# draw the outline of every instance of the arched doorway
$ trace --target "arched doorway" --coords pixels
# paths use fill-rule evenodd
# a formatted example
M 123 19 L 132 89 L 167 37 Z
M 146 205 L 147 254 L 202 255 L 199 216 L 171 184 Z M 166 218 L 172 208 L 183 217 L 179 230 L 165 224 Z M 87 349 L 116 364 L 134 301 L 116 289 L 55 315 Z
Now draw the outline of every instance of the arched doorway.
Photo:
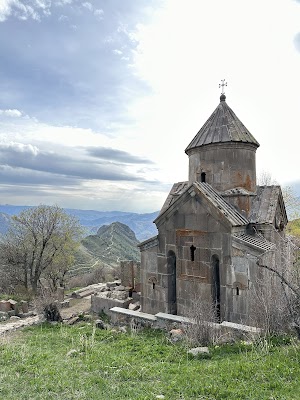
M 167 262 L 168 284 L 168 298 L 169 308 L 168 312 L 171 314 L 177 314 L 177 306 L 176 285 L 176 257 L 175 253 L 171 250 L 167 252 Z
M 212 258 L 211 265 L 212 263 L 212 293 L 213 305 L 217 321 L 220 322 L 220 275 L 219 258 L 217 255 L 213 255 Z

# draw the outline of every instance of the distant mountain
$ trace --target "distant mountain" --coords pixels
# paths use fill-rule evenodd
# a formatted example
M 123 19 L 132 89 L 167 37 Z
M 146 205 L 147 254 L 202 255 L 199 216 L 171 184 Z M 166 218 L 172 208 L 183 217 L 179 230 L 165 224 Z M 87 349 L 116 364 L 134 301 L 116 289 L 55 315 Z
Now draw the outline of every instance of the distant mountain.
M 120 261 L 125 260 L 129 260 L 140 261 L 140 252 L 137 246 L 139 242 L 136 237 L 134 232 L 126 225 L 119 222 L 113 222 L 112 224 L 103 226 L 99 229 L 96 235 L 89 235 L 81 241 L 81 245 L 76 256 L 76 264 L 74 269 L 91 269 L 94 267 L 103 265 L 115 267 L 120 265 Z
M 147 239 L 157 234 L 156 226 L 153 224 L 153 220 L 158 216 L 158 212 L 148 213 L 142 214 L 117 211 L 111 211 L 107 212 L 103 211 L 72 209 L 64 209 L 68 214 L 74 216 L 79 220 L 80 224 L 86 228 L 87 234 L 96 233 L 100 226 L 116 222 L 120 222 L 130 227 L 135 233 L 138 239 L 142 241 Z M 0 213 L 5 213 L 11 215 L 17 215 L 22 211 L 31 207 L 31 206 L 0 205 Z
M 110 224 L 114 222 L 119 222 L 129 226 L 131 230 L 133 230 L 139 240 L 142 241 L 147 239 L 157 234 L 157 230 L 155 225 L 153 221 L 157 216 L 159 212 L 148 213 L 142 214 L 126 212 L 115 211 L 109 212 L 104 212 L 88 210 L 66 209 L 66 212 L 76 217 L 82 225 L 88 229 L 90 233 L 96 233 L 99 227 Z
M 5 213 L 0 212 L 0 234 L 5 234 L 7 231 L 8 230 L 11 218 L 11 216 Z

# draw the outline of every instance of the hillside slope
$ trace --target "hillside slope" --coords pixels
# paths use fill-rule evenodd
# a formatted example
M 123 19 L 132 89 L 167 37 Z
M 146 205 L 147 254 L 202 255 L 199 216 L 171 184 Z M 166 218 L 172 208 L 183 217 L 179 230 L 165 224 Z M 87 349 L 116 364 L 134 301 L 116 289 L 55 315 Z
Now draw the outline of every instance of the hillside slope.
M 136 237 L 134 232 L 126 225 L 119 222 L 115 222 L 111 224 L 102 226 L 98 231 L 96 235 L 90 235 L 83 239 L 81 243 L 83 247 L 81 254 L 83 258 L 91 255 L 100 262 L 113 266 L 119 266 L 120 260 L 130 260 L 139 261 L 140 257 L 139 250 L 137 246 L 139 242 Z

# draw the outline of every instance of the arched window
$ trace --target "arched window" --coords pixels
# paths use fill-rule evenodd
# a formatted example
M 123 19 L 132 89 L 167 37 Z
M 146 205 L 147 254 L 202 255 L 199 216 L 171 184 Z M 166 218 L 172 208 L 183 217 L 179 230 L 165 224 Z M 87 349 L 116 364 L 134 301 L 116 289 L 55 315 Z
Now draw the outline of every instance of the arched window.
M 171 314 L 177 314 L 177 301 L 176 280 L 176 257 L 175 253 L 171 250 L 169 250 L 167 254 L 167 270 L 168 282 L 167 284 L 169 289 L 168 298 L 168 313 Z
M 216 317 L 217 321 L 220 322 L 221 317 L 220 313 L 221 309 L 220 304 L 220 293 L 221 289 L 220 280 L 220 273 L 219 258 L 217 255 L 213 255 L 211 260 L 212 272 L 212 292 L 213 304 Z

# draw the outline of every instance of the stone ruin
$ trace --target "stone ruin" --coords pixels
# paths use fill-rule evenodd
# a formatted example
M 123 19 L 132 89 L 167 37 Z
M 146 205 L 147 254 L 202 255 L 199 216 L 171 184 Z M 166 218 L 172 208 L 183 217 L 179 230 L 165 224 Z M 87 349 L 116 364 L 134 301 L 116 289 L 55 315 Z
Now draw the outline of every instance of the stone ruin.
M 0 303 L 0 322 L 8 320 L 13 317 L 24 318 L 28 317 L 33 315 L 33 313 L 29 311 L 28 301 L 24 301 L 18 302 L 12 299 L 8 299 L 10 300 L 1 300 Z

